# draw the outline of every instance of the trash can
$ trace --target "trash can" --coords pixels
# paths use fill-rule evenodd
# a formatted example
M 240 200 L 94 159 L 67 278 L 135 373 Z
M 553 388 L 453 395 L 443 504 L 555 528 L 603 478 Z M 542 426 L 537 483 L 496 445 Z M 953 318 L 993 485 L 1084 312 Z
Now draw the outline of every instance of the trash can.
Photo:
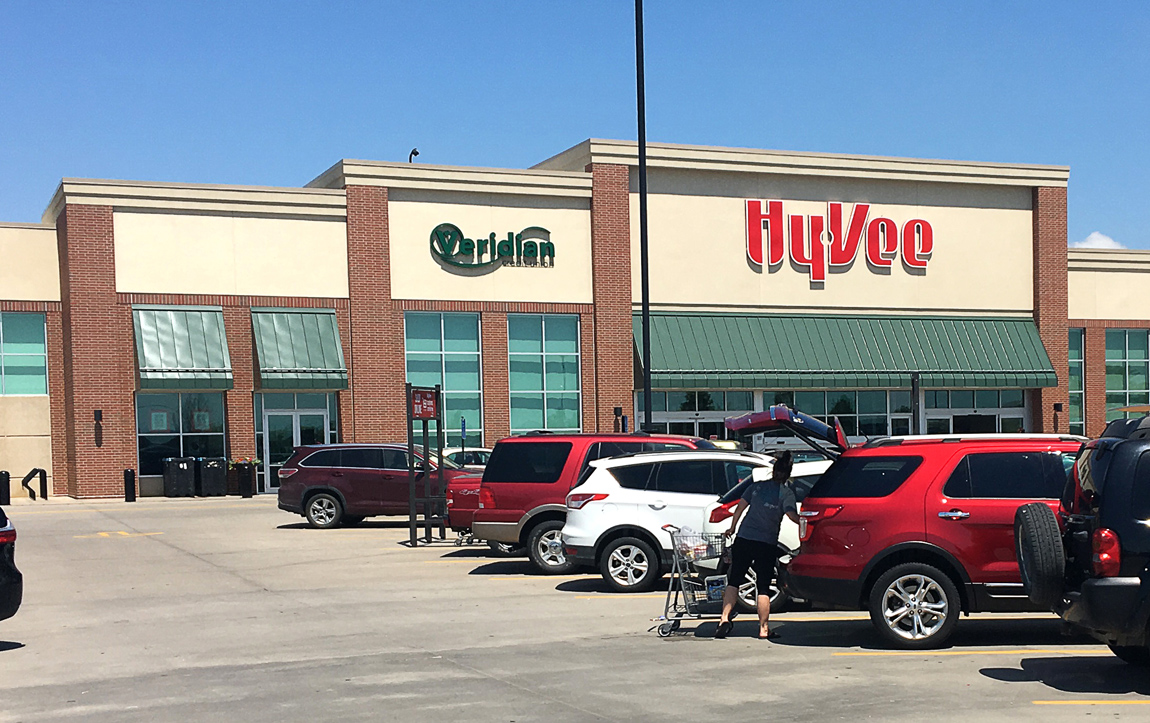
M 222 457 L 216 458 L 202 458 L 197 458 L 196 471 L 196 482 L 195 489 L 197 496 L 224 496 L 227 488 L 227 459 Z
M 189 497 L 194 496 L 195 488 L 195 458 L 187 457 L 172 457 L 163 459 L 163 478 L 164 496 L 169 497 Z

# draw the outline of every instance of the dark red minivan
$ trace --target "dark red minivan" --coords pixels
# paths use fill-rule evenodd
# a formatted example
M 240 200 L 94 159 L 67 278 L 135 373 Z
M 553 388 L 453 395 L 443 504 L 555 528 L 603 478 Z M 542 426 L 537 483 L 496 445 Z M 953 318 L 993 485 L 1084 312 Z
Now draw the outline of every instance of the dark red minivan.
M 300 446 L 279 471 L 278 505 L 280 509 L 304 516 L 311 526 L 323 529 L 358 524 L 366 517 L 382 515 L 407 515 L 409 511 L 408 452 L 406 445 L 394 444 L 336 444 Z M 432 474 L 433 494 L 437 494 L 438 467 L 434 460 L 426 466 L 421 454 L 416 452 L 416 468 Z M 445 481 L 470 472 L 445 459 L 443 472 Z

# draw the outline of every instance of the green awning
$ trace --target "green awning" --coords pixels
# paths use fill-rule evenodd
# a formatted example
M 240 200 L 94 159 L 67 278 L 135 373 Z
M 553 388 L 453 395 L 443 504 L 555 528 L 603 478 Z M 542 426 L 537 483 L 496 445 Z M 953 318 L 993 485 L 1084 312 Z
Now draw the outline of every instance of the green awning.
M 1031 318 L 804 316 L 670 313 L 651 313 L 652 386 L 665 389 L 714 388 L 790 389 L 795 388 L 887 388 L 910 387 L 912 373 L 918 371 L 923 388 L 1033 388 L 1057 386 L 1057 377 Z M 632 318 L 636 347 L 641 350 L 641 316 Z
M 330 310 L 308 309 L 288 309 L 262 310 L 252 309 L 253 328 L 260 373 L 260 386 L 265 389 L 296 389 L 339 390 L 348 388 L 348 373 L 345 365 L 335 313 Z
M 140 389 L 197 390 L 224 390 L 233 388 L 233 378 L 222 313 L 219 308 L 136 306 L 133 311 Z

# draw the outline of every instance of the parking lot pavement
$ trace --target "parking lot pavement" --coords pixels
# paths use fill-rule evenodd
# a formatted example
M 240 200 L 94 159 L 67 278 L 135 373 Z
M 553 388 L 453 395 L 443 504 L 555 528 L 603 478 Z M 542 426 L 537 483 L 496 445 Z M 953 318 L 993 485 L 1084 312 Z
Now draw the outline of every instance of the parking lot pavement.
M 524 560 L 487 558 L 485 548 L 442 545 L 412 550 L 400 544 L 407 532 L 400 522 L 368 522 L 357 528 L 317 531 L 275 508 L 274 499 L 230 499 L 48 504 L 9 508 L 19 532 L 16 559 L 25 576 L 25 603 L 17 617 L 0 623 L 0 720 L 249 721 L 314 720 L 539 721 L 755 719 L 826 720 L 1078 720 L 1087 714 L 1138 720 L 1150 717 L 1150 673 L 1126 666 L 1090 640 L 1061 637 L 1054 616 L 977 616 L 961 621 L 949 649 L 912 654 L 882 649 L 863 613 L 812 611 L 777 615 L 778 643 L 754 639 L 755 623 L 744 618 L 727 641 L 710 640 L 714 622 L 689 623 L 665 641 L 648 630 L 664 605 L 661 595 L 610 595 L 595 575 L 531 576 Z

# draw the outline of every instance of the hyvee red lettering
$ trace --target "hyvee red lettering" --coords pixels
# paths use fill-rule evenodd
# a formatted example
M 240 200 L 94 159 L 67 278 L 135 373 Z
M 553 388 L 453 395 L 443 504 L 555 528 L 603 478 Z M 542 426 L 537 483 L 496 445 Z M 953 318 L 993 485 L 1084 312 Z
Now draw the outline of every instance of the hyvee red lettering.
M 921 219 L 908 220 L 901 228 L 893 219 L 882 217 L 869 219 L 870 203 L 853 204 L 849 221 L 844 229 L 842 202 L 828 202 L 827 215 L 784 214 L 783 201 L 746 200 L 747 255 L 750 261 L 761 266 L 765 262 L 772 272 L 780 266 L 787 254 L 795 266 L 808 272 L 812 283 L 825 283 L 828 267 L 848 268 L 854 263 L 865 234 L 865 255 L 869 266 L 876 272 L 891 267 L 901 248 L 903 263 L 907 270 L 927 269 L 933 250 L 933 229 L 928 221 Z

